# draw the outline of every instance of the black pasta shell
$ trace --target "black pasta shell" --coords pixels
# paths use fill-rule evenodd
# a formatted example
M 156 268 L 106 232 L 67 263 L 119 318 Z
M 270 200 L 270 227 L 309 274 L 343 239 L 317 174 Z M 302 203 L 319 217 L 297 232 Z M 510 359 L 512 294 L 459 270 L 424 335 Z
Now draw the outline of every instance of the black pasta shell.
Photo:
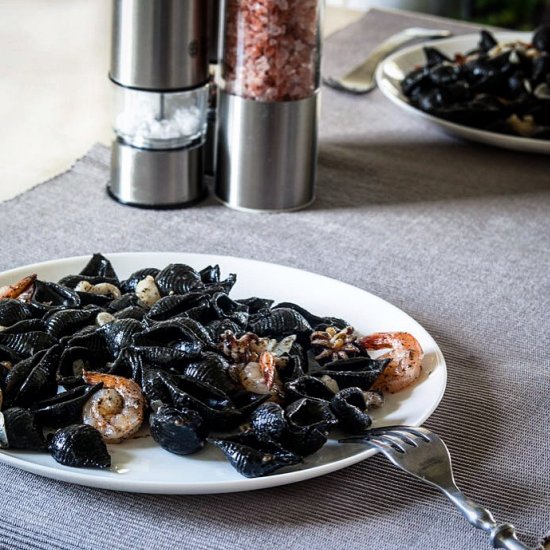
M 335 395 L 330 404 L 331 409 L 337 418 L 339 427 L 345 432 L 352 434 L 359 434 L 368 430 L 372 423 L 371 417 L 366 413 L 367 405 L 363 392 L 360 388 L 354 387 L 350 387 L 342 390 Z
M 73 290 L 55 283 L 42 281 L 37 279 L 34 283 L 34 288 L 31 299 L 31 304 L 44 312 L 59 308 L 78 308 L 81 304 L 81 300 L 77 292 Z
M 51 397 L 57 393 L 56 373 L 59 366 L 62 350 L 61 346 L 56 345 L 38 353 L 32 357 L 15 365 L 6 376 L 5 384 L 4 397 L 7 407 L 16 406 L 27 407 L 40 400 Z
M 323 400 L 311 398 L 302 398 L 292 403 L 285 408 L 286 417 L 291 428 L 315 428 L 322 432 L 328 432 L 332 426 L 337 425 L 337 419 L 331 410 L 328 402 Z
M 273 309 L 277 309 L 282 308 L 291 309 L 301 314 L 315 330 L 322 330 L 329 326 L 333 326 L 341 330 L 350 325 L 347 321 L 336 317 L 318 316 L 313 314 L 304 308 L 296 304 L 289 302 L 282 302 L 273 307 Z
M 311 376 L 302 376 L 285 384 L 285 397 L 288 402 L 292 402 L 304 398 L 312 398 L 321 399 L 329 401 L 335 396 L 334 392 L 323 382 L 319 379 Z
M 88 467 L 105 469 L 111 467 L 111 459 L 106 446 L 99 431 L 91 426 L 82 424 L 72 424 L 57 431 L 51 438 L 49 442 L 49 449 L 53 458 L 59 463 L 67 466 L 76 467 Z
M 204 284 L 214 284 L 219 282 L 221 274 L 219 265 L 215 264 L 217 265 L 212 266 L 208 266 L 200 270 L 199 273 L 201 280 Z
M 27 304 L 15 299 L 2 299 L 0 302 L 0 326 L 8 327 L 20 321 L 33 318 L 37 313 L 35 309 L 29 304 Z
M 71 334 L 89 324 L 93 324 L 97 316 L 101 309 L 96 307 L 92 307 L 87 309 L 68 309 L 55 311 L 47 313 L 43 319 L 45 327 L 44 330 L 52 337 L 58 339 L 64 336 Z
M 201 292 L 191 292 L 184 295 L 177 294 L 163 297 L 152 306 L 146 317 L 148 321 L 162 321 L 170 319 L 177 316 L 187 316 L 188 312 L 192 310 L 196 312 L 197 308 L 205 312 L 209 309 L 209 297 Z
M 80 275 L 95 277 L 103 277 L 108 279 L 112 279 L 118 282 L 118 277 L 110 261 L 106 257 L 99 253 L 94 253 L 92 257 L 80 273 Z
M 122 294 L 131 293 L 135 292 L 137 284 L 148 276 L 152 276 L 154 278 L 160 271 L 159 269 L 150 267 L 141 269 L 133 273 L 125 280 L 121 283 L 120 287 Z
M 302 315 L 293 309 L 287 308 L 279 308 L 271 310 L 263 311 L 249 317 L 248 330 L 260 336 L 281 337 L 297 334 L 298 336 L 309 335 L 312 331 L 312 327 Z
M 185 294 L 194 290 L 200 289 L 204 287 L 201 277 L 193 268 L 187 265 L 175 263 L 177 264 L 170 264 L 158 273 L 155 278 L 155 282 L 162 296 L 166 296 L 170 294 Z
M 82 418 L 82 412 L 84 405 L 91 396 L 102 387 L 102 383 L 91 386 L 79 386 L 70 390 L 58 394 L 48 399 L 35 403 L 31 409 L 38 424 L 54 428 L 60 428 L 72 424 L 81 422 Z
M 41 451 L 46 449 L 46 442 L 41 428 L 36 424 L 33 413 L 26 408 L 16 407 L 5 409 L 1 414 L 4 426 L 0 421 L 0 447 L 15 449 Z
M 163 404 L 153 413 L 149 416 L 150 429 L 153 439 L 164 449 L 172 453 L 180 455 L 188 455 L 196 452 L 203 448 L 208 432 L 204 421 L 198 412 L 188 409 L 177 409 L 174 407 Z
M 285 416 L 285 411 L 279 404 L 272 402 L 267 402 L 259 406 L 252 414 L 250 418 L 250 424 L 261 441 L 265 439 L 279 441 L 288 427 L 288 423 Z
M 209 441 L 220 449 L 225 455 L 233 467 L 242 475 L 249 478 L 254 478 L 268 475 L 278 470 L 283 467 L 299 463 L 301 461 L 301 457 L 276 445 L 257 440 L 252 437 L 241 434 L 232 438 L 218 439 L 209 439 Z
M 56 343 L 55 339 L 45 332 L 41 331 L 29 331 L 31 332 L 13 333 L 9 332 L 6 334 L 0 332 L 0 344 L 12 350 L 16 353 L 24 357 L 29 357 L 34 355 L 40 351 L 49 348 Z

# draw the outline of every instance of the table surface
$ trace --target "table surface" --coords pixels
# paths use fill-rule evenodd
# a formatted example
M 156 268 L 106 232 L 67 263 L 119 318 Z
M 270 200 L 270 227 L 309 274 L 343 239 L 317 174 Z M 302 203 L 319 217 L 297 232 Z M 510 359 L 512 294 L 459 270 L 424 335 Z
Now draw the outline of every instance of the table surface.
M 106 196 L 110 157 L 108 147 L 97 145 L 69 171 L 0 205 L 2 248 L 0 270 L 51 259 L 97 252 L 174 250 L 246 257 L 279 263 L 327 275 L 372 292 L 410 313 L 434 336 L 448 363 L 448 383 L 445 396 L 426 426 L 441 435 L 451 450 L 458 485 L 473 499 L 490 509 L 499 521 L 511 521 L 531 547 L 550 529 L 548 506 L 550 491 L 548 412 L 550 408 L 550 181 L 550 157 L 511 152 L 464 142 L 396 108 L 377 91 L 359 98 L 324 88 L 320 130 L 320 148 L 316 203 L 300 213 L 258 215 L 227 210 L 210 197 L 195 208 L 171 211 L 146 211 L 124 207 Z M 0 548 L 9 550 L 179 548 L 184 540 L 187 549 L 334 548 L 482 550 L 489 547 L 487 536 L 467 524 L 439 494 L 393 468 L 379 456 L 336 473 L 286 487 L 233 495 L 178 497 L 113 493 L 52 481 L 0 464 Z M 430 24 L 458 33 L 471 32 L 473 27 L 446 20 L 373 10 L 357 22 L 331 35 L 324 47 L 324 64 L 327 74 L 341 73 L 361 60 L 381 40 L 403 28 Z M 71 128 L 91 113 L 65 98 L 62 105 L 74 108 Z M 36 50 L 47 50 L 59 37 L 32 41 Z M 19 131 L 32 133 L 33 120 L 20 120 Z M 34 166 L 36 154 L 29 151 L 25 172 Z M 19 40 L 18 21 L 12 19 L 12 34 Z M 73 69 L 86 83 L 80 61 Z M 72 133 L 51 119 L 52 129 Z M 19 2 L 18 11 L 34 2 Z
M 4 127 L 0 137 L 0 200 L 11 198 L 21 192 L 66 170 L 96 142 L 108 144 L 112 140 L 111 121 L 111 89 L 107 78 L 110 46 L 110 12 L 111 0 L 58 0 L 47 2 L 43 0 L 3 0 L 0 4 L 0 68 L 0 118 Z M 362 13 L 352 10 L 328 6 L 325 16 L 325 34 L 329 34 L 358 18 Z

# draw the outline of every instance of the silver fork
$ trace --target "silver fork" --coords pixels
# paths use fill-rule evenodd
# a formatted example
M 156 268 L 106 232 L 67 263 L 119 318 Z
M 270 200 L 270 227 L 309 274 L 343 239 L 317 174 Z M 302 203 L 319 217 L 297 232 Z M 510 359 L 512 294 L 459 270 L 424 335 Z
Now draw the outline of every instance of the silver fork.
M 324 84 L 338 90 L 356 94 L 365 94 L 370 92 L 376 87 L 375 74 L 378 64 L 391 53 L 406 43 L 414 39 L 421 38 L 441 38 L 450 36 L 452 33 L 446 30 L 412 27 L 399 32 L 391 36 L 374 49 L 364 61 L 355 67 L 341 78 L 325 77 L 323 79 Z
M 391 426 L 386 428 L 373 429 L 364 435 L 340 440 L 344 443 L 365 443 L 380 451 L 396 466 L 414 476 L 435 487 L 450 499 L 471 524 L 489 534 L 493 547 L 511 550 L 528 550 L 530 549 L 518 540 L 514 526 L 508 523 L 497 524 L 492 515 L 488 510 L 476 504 L 467 498 L 457 487 L 453 477 L 450 454 L 444 442 L 435 434 L 424 428 L 415 428 L 404 426 Z

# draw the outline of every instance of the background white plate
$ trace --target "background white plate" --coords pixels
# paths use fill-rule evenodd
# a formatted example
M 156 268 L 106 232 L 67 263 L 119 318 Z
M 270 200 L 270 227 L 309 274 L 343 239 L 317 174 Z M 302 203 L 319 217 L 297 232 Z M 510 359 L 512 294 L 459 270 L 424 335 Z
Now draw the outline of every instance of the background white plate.
M 418 323 L 398 308 L 360 289 L 326 277 L 283 266 L 239 258 L 181 253 L 124 253 L 107 255 L 121 279 L 143 267 L 163 267 L 172 262 L 186 263 L 198 269 L 211 264 L 219 264 L 223 274 L 237 273 L 238 279 L 231 295 L 236 298 L 258 296 L 297 303 L 317 314 L 346 318 L 362 335 L 378 331 L 407 331 L 416 336 L 425 351 L 424 374 L 420 382 L 411 389 L 389 397 L 375 418 L 375 425 L 394 424 L 420 425 L 430 416 L 443 396 L 446 383 L 446 366 L 441 352 L 434 340 Z M 374 451 L 355 445 L 343 445 L 331 440 L 317 453 L 306 459 L 305 463 L 267 477 L 247 479 L 237 473 L 218 449 L 209 446 L 192 456 L 182 457 L 163 451 L 144 430 L 144 436 L 116 445 L 109 446 L 113 464 L 112 470 L 76 469 L 57 464 L 48 454 L 30 452 L 0 451 L 0 461 L 34 473 L 55 479 L 93 487 L 125 491 L 168 494 L 190 494 L 236 492 L 278 486 L 315 477 L 344 468 L 373 455 Z M 79 273 L 89 259 L 89 255 L 26 266 L 0 274 L 0 285 L 8 284 L 27 274 L 37 273 L 40 279 L 56 281 L 64 275 Z
M 425 57 L 423 51 L 423 47 L 428 45 L 437 48 L 452 59 L 456 53 L 463 53 L 476 48 L 479 40 L 479 33 L 454 37 L 448 39 L 426 42 L 403 49 L 391 55 L 379 65 L 376 75 L 377 84 L 384 95 L 401 108 L 416 115 L 431 121 L 450 133 L 466 139 L 504 148 L 526 152 L 546 154 L 550 154 L 550 141 L 506 135 L 468 127 L 430 115 L 411 105 L 401 90 L 400 83 L 403 79 L 415 66 L 425 64 Z M 509 42 L 519 40 L 530 42 L 533 33 L 507 32 L 493 34 L 499 42 Z

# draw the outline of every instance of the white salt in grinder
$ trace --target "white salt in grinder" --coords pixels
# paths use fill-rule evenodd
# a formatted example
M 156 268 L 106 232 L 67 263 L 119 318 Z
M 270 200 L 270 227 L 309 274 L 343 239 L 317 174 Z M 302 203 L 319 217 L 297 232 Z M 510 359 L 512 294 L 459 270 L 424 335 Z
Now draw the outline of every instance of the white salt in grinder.
M 111 177 L 107 190 L 113 198 L 127 205 L 156 208 L 186 206 L 199 200 L 206 194 L 203 179 L 203 148 L 206 137 L 208 102 L 207 2 L 203 0 L 113 0 L 112 41 L 110 78 L 114 86 L 114 130 L 116 137 L 112 146 Z

